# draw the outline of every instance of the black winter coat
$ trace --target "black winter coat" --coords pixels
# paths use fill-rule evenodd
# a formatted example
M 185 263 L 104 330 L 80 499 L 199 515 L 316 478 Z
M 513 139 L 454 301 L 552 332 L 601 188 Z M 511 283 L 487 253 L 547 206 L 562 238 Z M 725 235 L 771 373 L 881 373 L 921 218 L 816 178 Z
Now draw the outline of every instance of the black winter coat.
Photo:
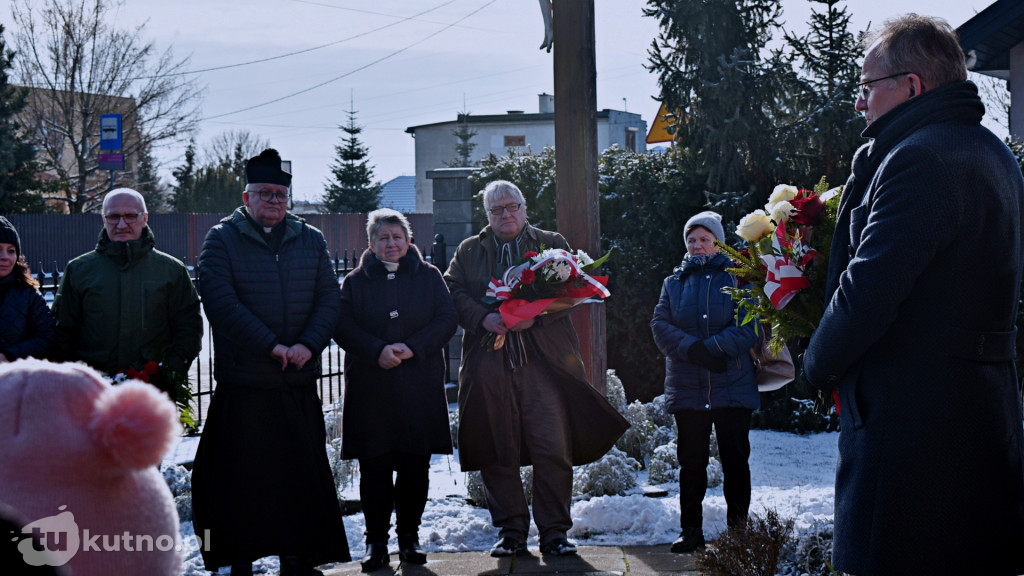
M 830 258 L 830 300 L 802 363 L 809 382 L 825 390 L 838 387 L 841 411 L 835 510 L 834 566 L 841 571 L 865 576 L 883 574 L 1024 574 L 1024 428 L 1014 360 L 1015 323 L 1024 258 L 1024 182 L 1019 165 L 1005 145 L 980 124 L 984 109 L 973 83 L 961 82 L 931 90 L 892 109 L 867 128 L 863 135 L 875 139 L 856 153 L 853 173 L 843 192 Z
M 13 274 L 0 280 L 0 352 L 10 361 L 21 358 L 32 357 L 44 360 L 49 354 L 55 337 L 55 322 L 43 297 L 36 289 L 17 281 Z
M 216 388 L 197 451 L 192 474 L 193 521 L 198 533 L 208 533 L 213 545 L 202 549 L 207 570 L 273 555 L 298 555 L 318 564 L 350 561 L 346 534 L 325 446 L 327 442 L 321 398 L 317 397 L 316 380 L 320 374 L 320 356 L 332 336 L 339 312 L 339 288 L 322 233 L 289 213 L 280 225 L 282 239 L 276 251 L 264 238 L 261 228 L 247 218 L 244 207 L 210 229 L 199 260 L 199 286 L 214 338 Z M 288 346 L 302 342 L 314 355 L 300 370 L 290 363 L 284 372 L 270 353 L 276 344 Z M 251 471 L 254 461 L 267 463 L 254 480 Z
M 345 350 L 345 380 L 342 446 L 342 458 L 371 458 L 390 453 L 402 453 L 422 455 L 453 453 L 445 388 L 445 360 L 442 349 L 454 334 L 457 326 L 457 315 L 450 293 L 438 269 L 424 261 L 415 246 L 411 246 L 394 273 L 388 273 L 382 262 L 369 249 L 363 254 L 359 266 L 347 275 L 341 288 L 341 312 L 335 339 Z M 405 342 L 414 355 L 393 369 L 382 369 L 378 363 L 379 354 L 387 344 Z
M 322 232 L 290 213 L 280 225 L 285 226 L 283 239 L 277 252 L 272 249 L 242 207 L 209 230 L 198 263 L 200 271 L 199 284 L 203 306 L 214 333 L 215 377 L 218 382 L 241 381 L 249 385 L 277 386 L 281 383 L 303 383 L 319 377 L 321 370 L 320 355 L 332 337 L 340 308 L 338 284 Z M 314 355 L 300 370 L 291 365 L 282 373 L 280 364 L 270 354 L 276 344 L 290 346 L 302 342 Z

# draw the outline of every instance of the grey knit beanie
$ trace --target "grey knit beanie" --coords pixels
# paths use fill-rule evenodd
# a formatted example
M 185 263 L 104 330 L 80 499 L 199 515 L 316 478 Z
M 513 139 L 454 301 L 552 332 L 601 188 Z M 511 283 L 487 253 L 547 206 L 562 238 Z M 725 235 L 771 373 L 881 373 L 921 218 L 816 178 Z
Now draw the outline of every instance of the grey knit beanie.
M 18 255 L 20 256 L 21 252 L 20 243 L 20 238 L 16 229 L 7 219 L 0 215 L 0 243 L 12 244 L 15 248 Z
M 684 237 L 690 233 L 693 227 L 697 226 L 705 228 L 712 233 L 719 242 L 725 242 L 725 236 L 723 227 L 721 223 L 721 215 L 711 211 L 705 211 L 692 216 L 686 223 L 684 229 Z

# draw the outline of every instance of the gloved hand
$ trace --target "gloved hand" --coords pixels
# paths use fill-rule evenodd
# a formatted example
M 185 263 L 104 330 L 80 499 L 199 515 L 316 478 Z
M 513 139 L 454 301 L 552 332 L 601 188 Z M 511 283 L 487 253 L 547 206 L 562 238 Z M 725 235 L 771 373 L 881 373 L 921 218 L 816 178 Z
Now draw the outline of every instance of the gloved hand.
M 689 361 L 717 373 L 725 372 L 726 368 L 726 359 L 723 357 L 716 357 L 712 356 L 706 346 L 701 340 L 688 347 L 687 356 Z

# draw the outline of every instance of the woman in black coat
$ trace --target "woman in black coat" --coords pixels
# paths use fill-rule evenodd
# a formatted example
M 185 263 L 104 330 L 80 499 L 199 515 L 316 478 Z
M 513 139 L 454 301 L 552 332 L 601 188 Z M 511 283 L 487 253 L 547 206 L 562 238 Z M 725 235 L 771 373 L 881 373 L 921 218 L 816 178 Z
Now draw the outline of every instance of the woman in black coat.
M 409 221 L 399 212 L 384 208 L 368 214 L 369 248 L 362 256 L 359 266 L 346 276 L 341 291 L 341 312 L 335 339 L 345 350 L 345 386 L 341 458 L 360 460 L 360 495 L 365 518 L 367 550 L 361 566 L 365 573 L 388 564 L 388 537 L 392 508 L 395 512 L 400 561 L 423 565 L 427 559 L 418 542 L 418 529 L 427 498 L 430 455 L 453 453 L 444 380 L 445 366 L 443 347 L 456 331 L 457 313 L 441 273 L 424 259 L 413 244 Z
M 44 299 L 38 291 L 38 281 L 34 279 L 20 252 L 20 238 L 14 226 L 0 215 L 0 363 L 27 357 L 46 358 L 51 349 L 55 332 L 55 322 Z

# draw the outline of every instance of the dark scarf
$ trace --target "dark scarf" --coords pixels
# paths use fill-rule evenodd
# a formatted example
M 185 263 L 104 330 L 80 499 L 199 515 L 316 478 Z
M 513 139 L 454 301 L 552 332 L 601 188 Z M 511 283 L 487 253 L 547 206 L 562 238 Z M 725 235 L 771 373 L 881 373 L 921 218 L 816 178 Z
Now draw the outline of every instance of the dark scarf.
M 498 273 L 499 277 L 507 269 L 517 263 L 521 257 L 521 244 L 526 232 L 526 224 L 514 239 L 508 242 L 502 242 L 495 233 L 493 238 L 497 255 Z M 505 334 L 505 344 L 503 348 L 507 367 L 513 370 L 521 368 L 528 362 L 528 358 L 521 332 L 514 332 L 510 330 Z

